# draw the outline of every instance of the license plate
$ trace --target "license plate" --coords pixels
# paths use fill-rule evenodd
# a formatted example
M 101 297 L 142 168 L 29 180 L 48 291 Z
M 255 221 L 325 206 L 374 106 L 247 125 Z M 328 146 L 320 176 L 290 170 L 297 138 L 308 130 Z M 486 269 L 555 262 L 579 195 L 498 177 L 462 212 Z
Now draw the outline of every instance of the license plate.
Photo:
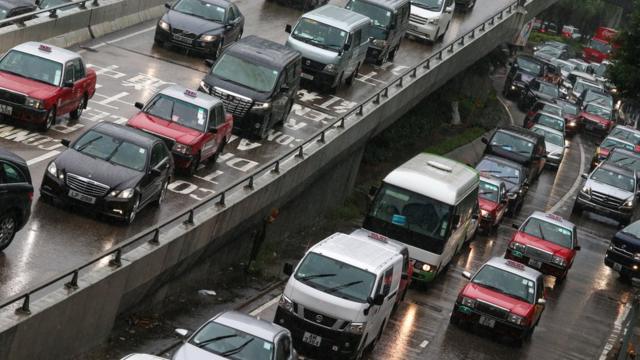
M 13 108 L 12 107 L 8 105 L 0 104 L 0 113 L 3 114 L 8 115 L 12 115 Z
M 174 40 L 188 44 L 190 44 L 194 41 L 192 39 L 182 36 L 174 34 L 173 37 Z
M 75 199 L 82 201 L 87 203 L 94 204 L 96 200 L 96 198 L 77 192 L 73 190 L 69 190 L 68 196 Z
M 320 336 L 307 332 L 305 332 L 303 336 L 303 342 L 310 344 L 314 346 L 319 347 L 321 343 L 322 338 Z
M 303 78 L 309 80 L 313 80 L 314 78 L 314 76 L 309 74 L 307 74 L 303 72 L 301 74 L 302 79 Z
M 479 320 L 479 324 L 490 328 L 494 328 L 495 324 L 495 319 L 493 319 L 489 317 L 484 316 L 480 316 Z
M 622 270 L 622 265 L 618 263 L 614 263 L 613 265 L 613 269 L 618 272 Z
M 541 261 L 540 261 L 533 259 L 529 259 L 528 264 L 531 267 L 538 269 L 540 268 L 542 264 Z

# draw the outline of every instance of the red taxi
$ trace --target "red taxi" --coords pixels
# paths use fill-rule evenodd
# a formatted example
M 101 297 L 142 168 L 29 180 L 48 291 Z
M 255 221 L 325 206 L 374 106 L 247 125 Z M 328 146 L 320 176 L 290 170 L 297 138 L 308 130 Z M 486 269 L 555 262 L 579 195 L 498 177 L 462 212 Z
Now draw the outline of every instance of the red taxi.
M 86 68 L 80 55 L 65 49 L 36 42 L 27 42 L 13 48 L 3 55 L 0 61 L 0 118 L 7 118 L 22 123 L 34 124 L 41 130 L 48 130 L 55 122 L 56 118 L 62 115 L 69 114 L 72 119 L 78 119 L 86 107 L 88 101 L 95 94 L 96 74 L 94 70 Z
M 127 125 L 157 136 L 165 140 L 174 157 L 176 168 L 184 170 L 190 175 L 194 174 L 201 162 L 208 160 L 214 162 L 222 151 L 230 138 L 233 125 L 233 116 L 225 112 L 222 101 L 204 93 L 193 91 L 177 85 L 173 85 L 157 93 L 148 101 L 146 105 L 138 102 L 134 105 L 142 111 L 128 121 Z
M 460 292 L 453 309 L 450 320 L 452 324 L 461 325 L 466 323 L 477 324 L 482 328 L 492 330 L 497 333 L 512 337 L 520 344 L 531 336 L 540 319 L 545 307 L 545 296 L 543 275 L 539 272 L 512 260 L 494 257 L 483 265 L 472 278 L 469 272 L 463 272 L 464 276 L 471 280 Z
M 616 148 L 620 148 L 625 149 L 631 151 L 636 151 L 636 147 L 633 143 L 611 136 L 607 136 L 596 148 L 594 154 L 591 161 L 590 167 L 590 171 L 591 171 L 607 158 L 612 149 Z
M 479 230 L 484 233 L 489 233 L 496 230 L 502 221 L 507 210 L 508 200 L 507 192 L 505 183 L 498 179 L 489 176 L 481 172 L 478 197 L 480 210 L 480 215 Z
M 505 254 L 506 258 L 520 262 L 538 270 L 547 275 L 555 276 L 558 281 L 562 281 L 566 276 L 573 263 L 577 252 L 580 248 L 577 241 L 577 230 L 574 224 L 557 215 L 535 211 L 518 229 L 509 243 Z
M 601 134 L 607 134 L 612 128 L 614 124 L 614 118 L 611 109 L 595 103 L 587 103 L 578 116 L 580 122 L 585 130 Z

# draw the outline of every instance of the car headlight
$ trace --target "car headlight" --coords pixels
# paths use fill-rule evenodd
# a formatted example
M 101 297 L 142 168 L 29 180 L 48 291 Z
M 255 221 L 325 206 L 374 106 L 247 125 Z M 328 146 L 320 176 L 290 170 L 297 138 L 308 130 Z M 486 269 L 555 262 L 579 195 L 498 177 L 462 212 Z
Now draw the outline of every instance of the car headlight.
M 25 105 L 28 107 L 31 107 L 37 109 L 41 109 L 43 108 L 43 104 L 42 100 L 37 99 L 29 97 L 27 97 L 25 101 Z
M 374 39 L 372 43 L 373 43 L 373 45 L 380 48 L 384 48 L 387 47 L 387 43 L 388 44 L 386 40 L 376 39 Z
M 558 265 L 562 267 L 566 266 L 566 261 L 564 258 L 554 255 L 551 260 L 552 263 Z
M 209 94 L 211 91 L 211 87 L 203 80 L 201 80 L 200 83 L 200 87 L 205 93 Z
M 514 85 L 511 85 L 511 87 L 510 87 L 512 91 L 518 90 L 516 89 L 518 88 Z
M 525 318 L 521 316 L 511 313 L 510 313 L 508 317 L 508 321 L 517 325 L 524 325 L 525 323 Z
M 511 200 L 515 200 L 517 198 L 518 194 L 513 192 L 511 192 L 507 194 L 508 199 Z M 521 191 L 520 189 L 519 191 Z
M 283 294 L 280 299 L 279 302 L 279 307 L 280 307 L 289 312 L 294 312 L 294 306 L 293 302 L 289 299 Z
M 509 248 L 516 251 L 523 252 L 526 250 L 526 246 L 523 244 L 514 241 L 509 244 Z
M 211 42 L 217 40 L 218 36 L 219 35 L 202 35 L 200 38 L 201 41 L 207 42 Z
M 432 19 L 428 19 L 427 22 L 429 24 L 438 25 L 439 23 L 439 18 L 430 18 Z
M 57 167 L 55 163 L 55 162 L 52 161 L 48 166 L 47 168 L 47 172 L 48 172 L 55 177 L 57 177 L 58 173 L 57 172 Z
M 635 253 L 634 256 L 634 260 L 636 261 L 640 261 L 640 253 Z M 610 246 L 609 250 L 613 250 L 613 246 Z
M 136 191 L 132 188 L 128 188 L 130 189 L 120 190 L 114 190 L 109 193 L 109 196 L 115 198 L 129 199 L 132 198 Z
M 420 271 L 429 272 L 433 272 L 436 270 L 436 266 L 425 263 L 419 261 L 415 261 L 414 266 L 414 268 Z
M 490 212 L 483 209 L 481 209 L 480 212 L 482 217 L 485 218 L 490 218 L 491 213 Z
M 470 308 L 474 308 L 477 300 L 466 297 L 462 297 L 461 304 L 465 306 Z
M 191 154 L 191 148 L 190 146 L 178 143 L 175 143 L 172 149 L 172 151 L 173 151 L 184 154 Z
M 553 152 L 548 154 L 548 157 L 554 159 L 560 159 L 560 153 L 556 152 Z
M 632 208 L 634 205 L 634 198 L 632 197 L 633 198 L 629 198 L 623 205 L 623 207 L 630 208 Z
M 362 322 L 358 323 L 354 322 L 355 323 L 351 323 L 345 328 L 345 332 L 353 334 L 362 335 L 364 332 L 366 328 L 366 322 Z
M 337 66 L 334 64 L 326 64 L 323 70 L 324 72 L 333 73 L 337 72 Z
M 252 109 L 255 110 L 269 110 L 271 107 L 271 102 L 257 102 L 257 100 L 254 104 Z
M 159 27 L 168 32 L 170 31 L 170 24 L 163 20 L 160 20 L 158 24 Z
M 589 197 L 591 196 L 591 188 L 587 186 L 585 186 L 581 189 L 581 193 Z
M 573 120 L 569 122 L 568 125 L 568 126 L 573 127 L 577 126 L 577 122 L 574 120 Z

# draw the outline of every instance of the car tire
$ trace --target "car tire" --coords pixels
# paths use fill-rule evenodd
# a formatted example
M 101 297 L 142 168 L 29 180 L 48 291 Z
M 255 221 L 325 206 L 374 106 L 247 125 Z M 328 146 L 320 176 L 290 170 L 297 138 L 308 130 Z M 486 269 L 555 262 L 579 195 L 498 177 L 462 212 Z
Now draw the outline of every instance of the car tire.
M 276 123 L 276 126 L 280 127 L 284 126 L 285 121 L 287 120 L 290 113 L 293 105 L 293 101 L 291 99 L 286 107 L 286 111 L 284 112 L 282 117 L 278 123 Z
M 18 227 L 18 220 L 16 214 L 12 212 L 8 212 L 0 217 L 0 252 L 10 245 L 14 237 Z
M 360 65 L 358 63 L 352 74 L 345 80 L 345 84 L 348 86 L 354 85 L 353 84 L 353 83 L 359 71 Z
M 388 53 L 387 60 L 389 61 L 393 61 L 397 52 L 398 51 L 400 46 L 400 41 L 397 46 L 391 51 Z
M 127 214 L 126 219 L 125 217 L 125 222 L 127 225 L 131 225 L 135 220 L 138 210 L 139 212 L 140 200 L 140 195 L 134 195 L 136 196 L 134 204 L 132 208 Z
M 85 94 L 77 108 L 70 113 L 70 118 L 73 120 L 78 120 L 81 116 L 83 112 L 87 105 L 87 95 Z
M 358 351 L 354 358 L 354 360 L 360 360 L 364 359 L 365 355 L 365 346 L 363 345 Z M 363 344 L 366 344 L 367 338 L 367 336 L 366 335 L 363 341 Z
M 56 112 L 56 110 L 55 105 L 47 114 L 46 118 L 44 123 L 40 125 L 40 130 L 42 131 L 46 131 L 52 127 L 55 122 L 57 117 Z
M 335 86 L 330 86 L 329 91 L 327 91 L 331 94 L 336 94 L 338 89 L 340 86 L 342 82 L 344 74 L 344 72 L 339 75 L 337 82 Z
M 53 199 L 50 195 L 46 194 L 41 191 L 39 197 L 39 201 L 41 201 L 47 204 L 53 204 Z
M 456 316 L 454 316 L 454 312 L 452 312 L 449 319 L 449 323 L 455 326 L 459 327 L 463 324 L 462 323 L 461 319 Z
M 215 60 L 218 60 L 221 55 L 222 54 L 224 45 L 223 44 L 223 40 L 220 40 L 220 41 L 216 50 L 215 55 L 214 53 Z
M 169 186 L 170 179 L 167 179 L 162 185 L 162 187 L 155 202 L 154 201 L 155 206 L 160 207 L 165 200 L 168 189 L 168 184 Z
M 270 129 L 270 125 L 271 119 L 272 114 L 269 114 L 263 121 L 262 125 L 256 134 L 259 140 L 264 140 L 268 135 Z
M 365 354 L 371 354 L 375 349 L 378 343 L 382 336 L 383 331 L 386 323 L 386 320 L 384 320 L 380 327 L 378 331 L 378 333 L 371 343 L 365 349 Z
M 227 139 L 225 138 L 224 137 L 216 152 L 213 156 L 208 159 L 209 163 L 215 165 L 220 154 L 223 152 L 227 142 Z
M 187 175 L 192 176 L 197 172 L 198 166 L 199 168 L 201 157 L 199 152 L 198 154 L 196 154 L 192 160 L 190 165 L 187 169 Z

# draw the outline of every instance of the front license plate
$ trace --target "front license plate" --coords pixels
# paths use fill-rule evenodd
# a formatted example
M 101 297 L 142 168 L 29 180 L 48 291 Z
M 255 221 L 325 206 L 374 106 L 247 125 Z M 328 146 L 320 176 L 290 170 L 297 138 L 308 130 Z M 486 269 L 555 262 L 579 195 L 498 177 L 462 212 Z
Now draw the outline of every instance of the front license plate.
M 540 268 L 542 264 L 541 261 L 540 261 L 533 259 L 529 259 L 528 264 L 531 267 L 538 269 Z
M 614 263 L 613 265 L 613 269 L 618 272 L 621 271 L 622 267 L 622 265 L 618 263 Z
M 310 344 L 314 346 L 319 347 L 321 343 L 322 338 L 320 336 L 307 332 L 305 332 L 303 336 L 303 342 Z
M 8 115 L 12 115 L 13 109 L 12 107 L 8 105 L 0 104 L 0 114 Z
M 485 316 L 480 316 L 479 320 L 479 324 L 490 328 L 494 328 L 495 324 L 495 319 L 490 318 Z
M 173 37 L 174 40 L 184 43 L 188 44 L 192 44 L 193 40 L 189 38 L 183 36 L 177 35 L 174 34 Z
M 68 196 L 75 199 L 91 204 L 95 204 L 96 198 L 77 192 L 73 190 L 69 190 Z
M 314 76 L 303 72 L 301 74 L 302 79 L 303 78 L 309 80 L 313 80 L 314 78 Z

